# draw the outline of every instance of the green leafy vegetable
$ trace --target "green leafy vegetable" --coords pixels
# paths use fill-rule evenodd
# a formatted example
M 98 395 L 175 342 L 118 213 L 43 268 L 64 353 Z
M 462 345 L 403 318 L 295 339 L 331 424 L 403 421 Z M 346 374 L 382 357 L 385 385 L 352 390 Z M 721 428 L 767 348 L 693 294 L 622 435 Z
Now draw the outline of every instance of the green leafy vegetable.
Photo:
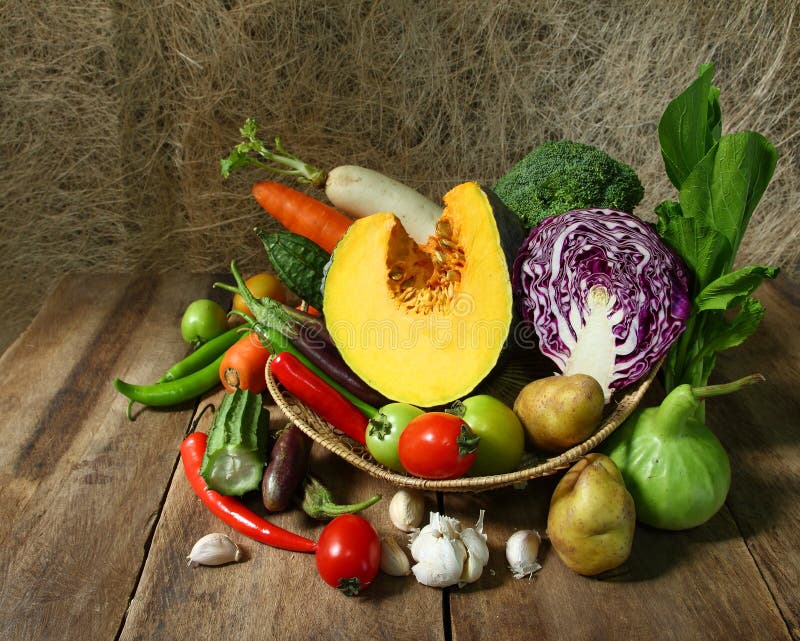
M 720 139 L 721 129 L 721 109 L 719 103 L 719 90 L 711 85 L 714 71 L 713 64 L 701 65 L 697 79 L 680 95 L 667 106 L 659 124 L 659 138 L 667 175 L 675 187 L 680 189 L 682 183 L 711 147 Z
M 682 257 L 692 274 L 693 309 L 684 332 L 669 352 L 664 367 L 666 392 L 682 384 L 698 387 L 706 385 L 720 351 L 739 345 L 755 331 L 764 314 L 764 307 L 750 296 L 765 278 L 775 278 L 780 270 L 775 267 L 749 266 L 733 271 L 735 257 L 754 210 L 771 180 L 777 161 L 777 151 L 761 134 L 748 131 L 721 136 L 721 112 L 718 88 L 712 86 L 714 64 L 700 66 L 698 78 L 666 108 L 659 125 L 659 140 L 667 175 L 679 191 L 678 202 L 668 201 L 657 206 L 658 232 Z
M 293 176 L 300 182 L 310 184 L 316 187 L 322 187 L 326 179 L 326 173 L 309 165 L 286 150 L 282 145 L 279 138 L 274 138 L 274 151 L 268 149 L 264 143 L 258 138 L 258 125 L 254 119 L 248 118 L 240 129 L 240 133 L 243 139 L 232 151 L 229 156 L 221 160 L 220 165 L 222 176 L 226 178 L 235 170 L 248 165 L 255 165 L 278 174 Z

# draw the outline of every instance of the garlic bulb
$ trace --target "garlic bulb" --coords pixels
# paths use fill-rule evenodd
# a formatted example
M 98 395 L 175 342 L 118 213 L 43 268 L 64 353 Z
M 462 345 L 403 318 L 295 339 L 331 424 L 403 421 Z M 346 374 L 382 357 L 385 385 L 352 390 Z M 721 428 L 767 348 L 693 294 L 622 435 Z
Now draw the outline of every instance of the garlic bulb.
M 534 530 L 521 530 L 514 533 L 508 540 L 506 546 L 506 558 L 514 577 L 518 579 L 522 578 L 526 576 L 530 577 L 535 572 L 542 568 L 537 560 L 539 547 L 541 542 L 541 536 Z
M 212 533 L 204 536 L 195 543 L 187 558 L 188 564 L 192 567 L 197 567 L 200 565 L 213 566 L 220 565 L 231 562 L 238 562 L 241 558 L 241 551 L 237 545 L 226 535 L 221 533 Z
M 435 512 L 431 512 L 429 524 L 411 534 L 411 554 L 416 563 L 411 570 L 420 583 L 433 587 L 445 587 L 457 584 L 461 586 L 467 583 L 476 581 L 480 576 L 489 556 L 486 536 L 483 532 L 483 509 L 475 527 L 464 530 L 458 520 Z
M 397 528 L 405 532 L 410 532 L 419 527 L 424 517 L 425 511 L 424 499 L 422 493 L 401 489 L 393 497 L 389 506 L 389 515 L 392 522 Z
M 381 550 L 380 569 L 386 574 L 393 576 L 405 576 L 411 574 L 410 563 L 406 554 L 393 538 L 384 538 L 381 542 Z

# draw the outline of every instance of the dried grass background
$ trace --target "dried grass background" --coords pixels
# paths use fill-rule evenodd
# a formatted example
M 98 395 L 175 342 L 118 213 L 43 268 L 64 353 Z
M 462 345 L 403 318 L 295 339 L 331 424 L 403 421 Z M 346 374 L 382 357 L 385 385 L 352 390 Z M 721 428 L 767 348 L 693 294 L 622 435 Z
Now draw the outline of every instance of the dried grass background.
M 781 265 L 786 278 L 795 275 L 800 249 L 795 222 L 800 194 L 800 10 L 797 2 L 664 0 L 579 1 L 455 1 L 163 0 L 26 2 L 5 0 L 0 4 L 0 146 L 0 257 L 0 306 L 3 310 L 0 350 L 26 325 L 49 290 L 64 273 L 79 271 L 224 271 L 232 257 L 251 269 L 267 267 L 251 227 L 269 221 L 249 196 L 249 184 L 263 175 L 252 169 L 222 182 L 217 163 L 237 141 L 239 125 L 252 114 L 268 135 L 280 135 L 286 147 L 325 168 L 340 163 L 362 164 L 385 171 L 437 199 L 455 183 L 473 178 L 490 184 L 535 144 L 562 136 L 598 145 L 636 168 L 647 192 L 637 213 L 650 220 L 655 203 L 674 194 L 664 175 L 655 129 L 666 102 L 689 83 L 701 62 L 716 61 L 726 132 L 751 128 L 766 135 L 780 150 L 778 171 L 752 221 L 738 261 Z

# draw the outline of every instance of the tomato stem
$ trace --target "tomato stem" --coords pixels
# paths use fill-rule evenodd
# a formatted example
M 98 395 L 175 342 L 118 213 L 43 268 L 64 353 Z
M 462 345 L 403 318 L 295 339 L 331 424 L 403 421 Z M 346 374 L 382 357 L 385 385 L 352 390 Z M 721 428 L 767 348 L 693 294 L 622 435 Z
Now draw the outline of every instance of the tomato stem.
M 450 407 L 445 410 L 446 413 L 451 414 L 460 418 L 463 418 L 466 412 L 466 407 L 464 403 L 460 400 L 456 400 Z
M 459 447 L 459 455 L 464 456 L 477 452 L 480 440 L 480 436 L 472 431 L 466 424 L 462 424 L 460 433 L 457 439 L 457 443 Z
M 381 441 L 382 441 L 392 432 L 392 424 L 391 422 L 385 413 L 379 411 L 368 421 L 368 433 L 373 437 Z
M 356 577 L 351 577 L 349 578 L 340 578 L 337 589 L 347 596 L 356 596 L 360 593 L 361 587 L 360 580 Z

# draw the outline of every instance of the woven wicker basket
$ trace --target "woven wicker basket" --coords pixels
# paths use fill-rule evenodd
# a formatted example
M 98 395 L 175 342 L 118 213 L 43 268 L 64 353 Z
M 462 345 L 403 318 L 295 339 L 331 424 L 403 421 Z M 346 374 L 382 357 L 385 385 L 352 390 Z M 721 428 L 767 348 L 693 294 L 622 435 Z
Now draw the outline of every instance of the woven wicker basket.
M 344 435 L 284 390 L 270 373 L 269 363 L 266 369 L 268 389 L 276 403 L 288 418 L 316 442 L 358 468 L 373 476 L 390 482 L 398 486 L 422 490 L 450 492 L 479 492 L 522 483 L 535 478 L 550 475 L 568 467 L 583 455 L 593 450 L 617 428 L 637 406 L 657 373 L 659 366 L 654 367 L 648 376 L 623 391 L 619 398 L 608 404 L 602 423 L 593 436 L 576 446 L 552 458 L 538 458 L 527 456 L 521 467 L 516 471 L 499 475 L 479 477 L 465 477 L 448 480 L 430 480 L 397 473 L 377 463 L 364 446 Z

